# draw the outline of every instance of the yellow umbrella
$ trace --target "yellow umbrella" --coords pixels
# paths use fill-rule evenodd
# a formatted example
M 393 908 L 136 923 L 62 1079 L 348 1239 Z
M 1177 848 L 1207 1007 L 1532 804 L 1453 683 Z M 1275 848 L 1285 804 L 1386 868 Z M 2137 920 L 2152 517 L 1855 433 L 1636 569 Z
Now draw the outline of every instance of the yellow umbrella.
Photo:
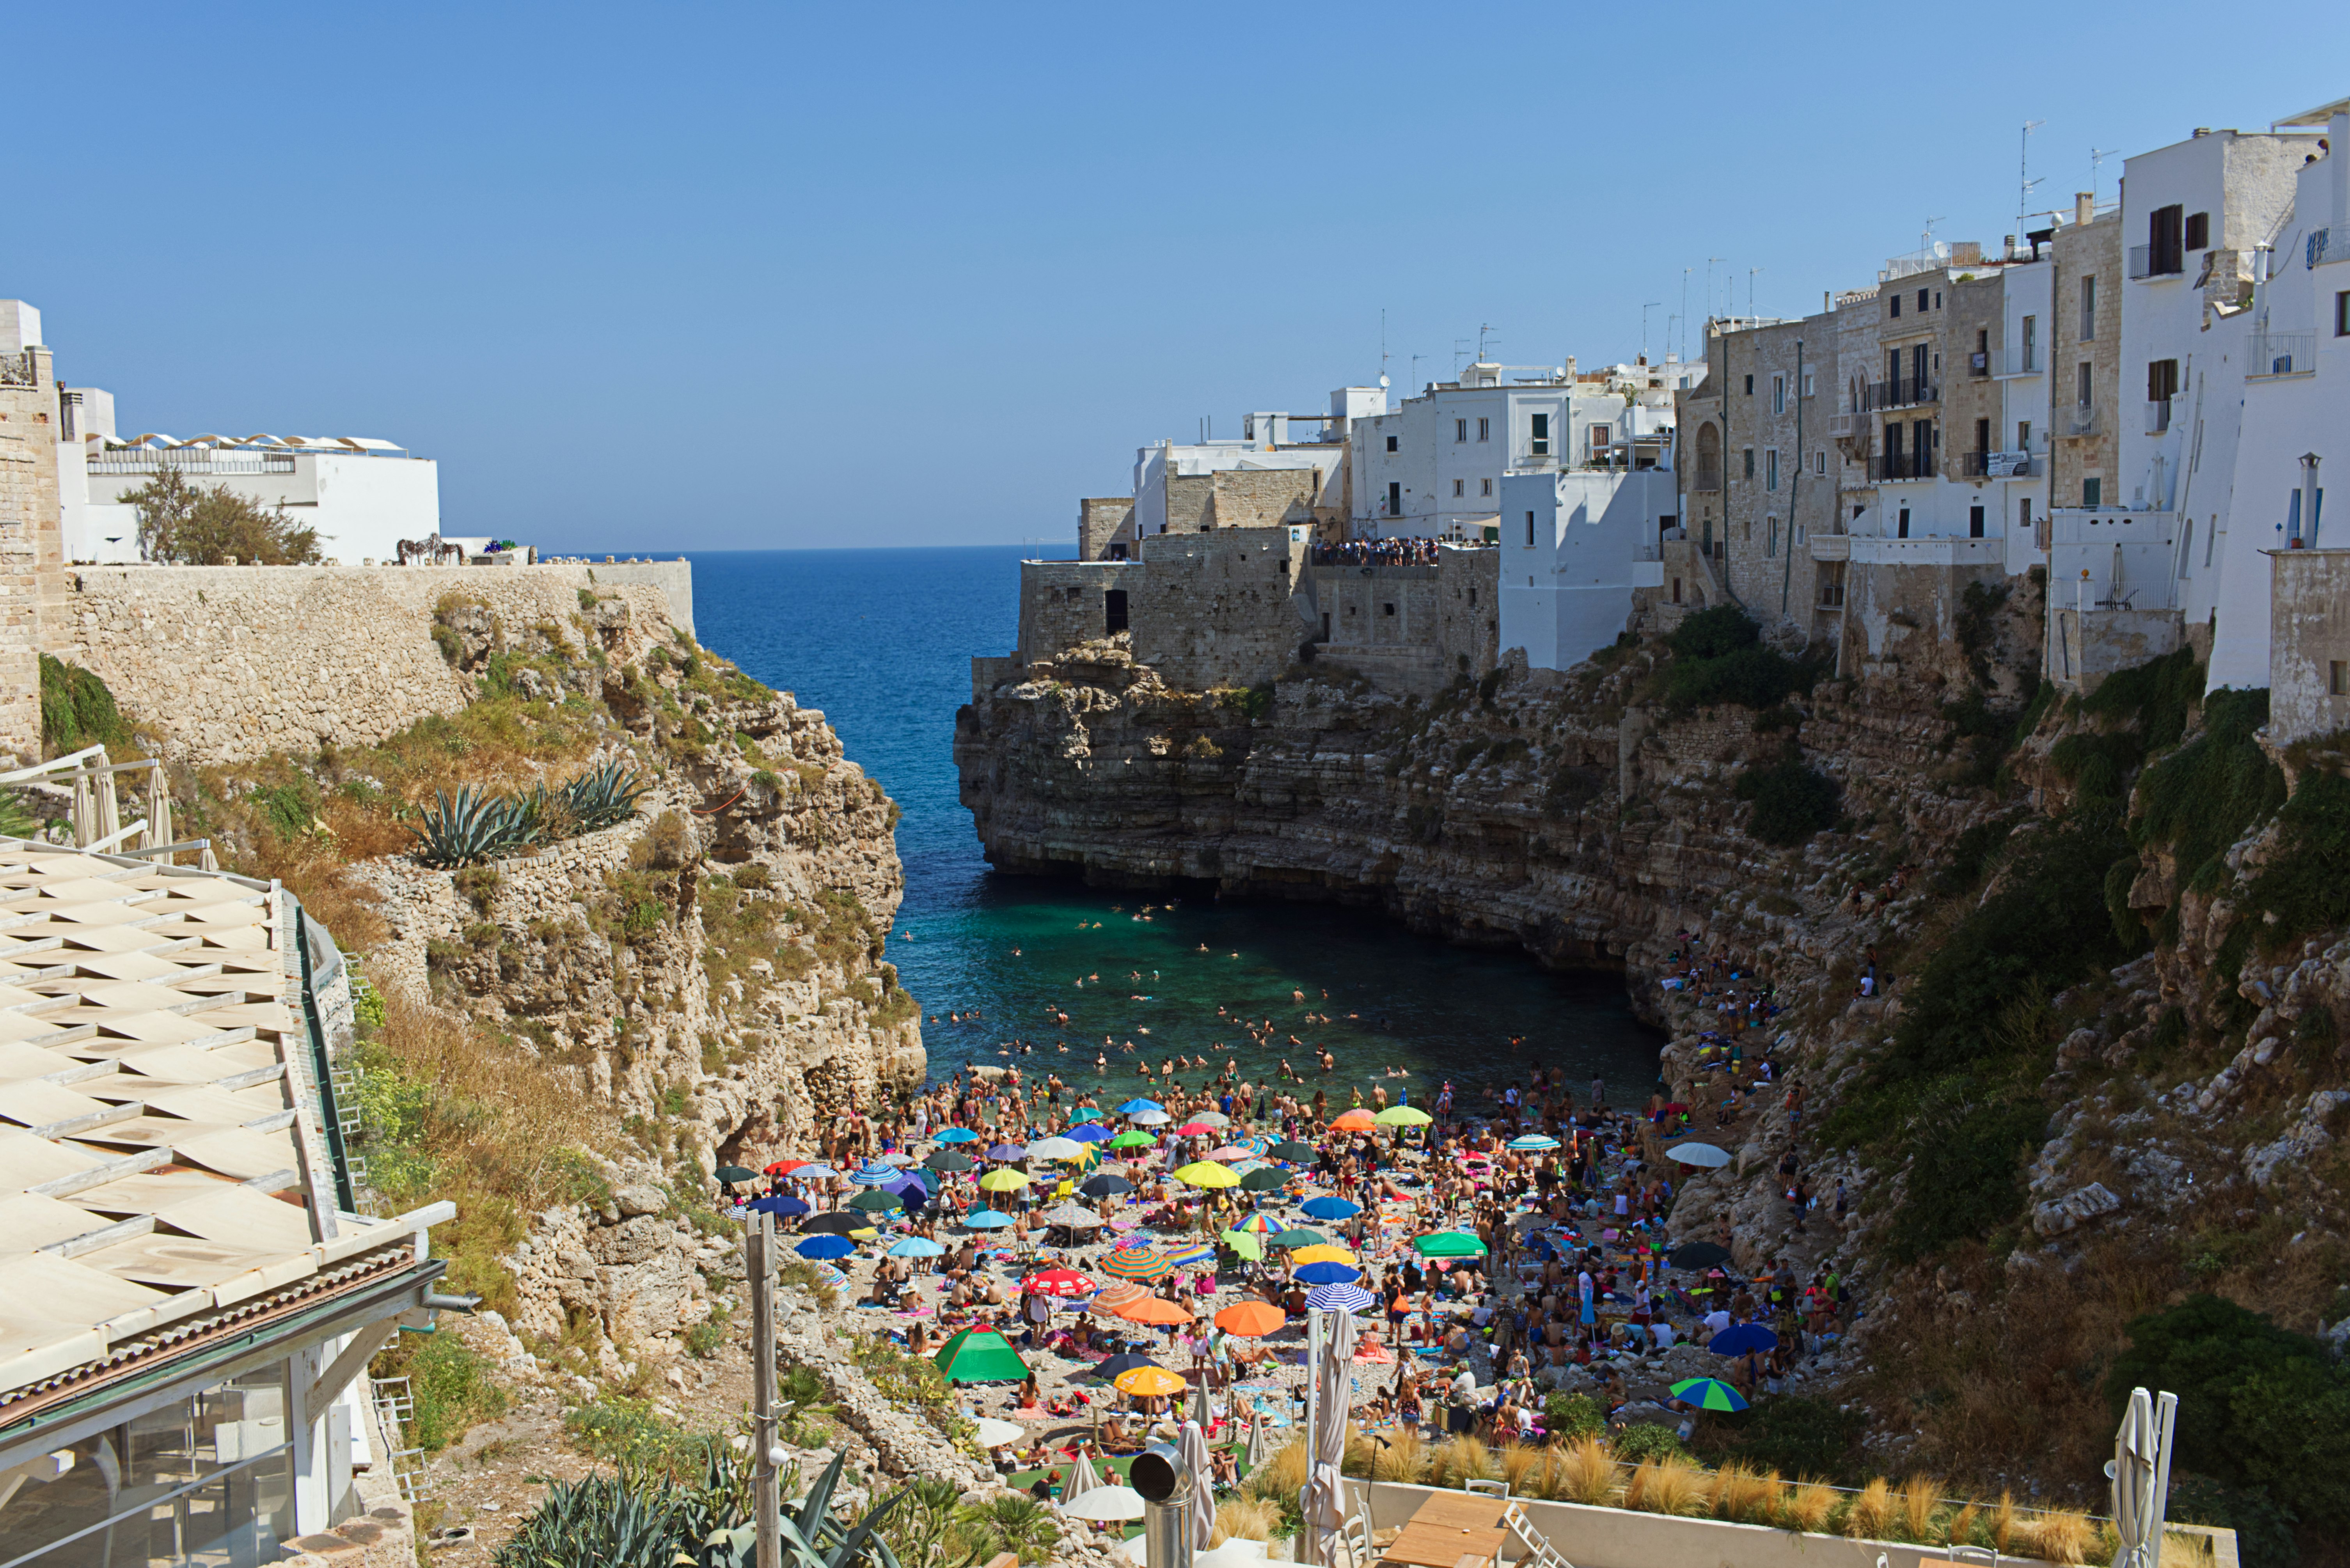
M 1399 1105 L 1378 1113 L 1374 1119 L 1379 1126 L 1417 1127 L 1430 1125 L 1433 1119 L 1428 1113 L 1409 1105 Z
M 991 1171 L 980 1179 L 979 1185 L 983 1189 L 993 1191 L 1008 1191 L 1028 1187 L 1032 1179 L 1025 1173 L 1011 1168 L 1003 1168 Z
M 1347 1249 L 1332 1244 L 1319 1244 L 1300 1249 L 1293 1256 L 1293 1262 L 1299 1266 L 1316 1262 L 1330 1262 L 1351 1267 L 1357 1266 L 1358 1260 L 1356 1254 Z
M 1113 1386 L 1118 1390 L 1132 1396 L 1144 1397 L 1170 1396 L 1183 1392 L 1188 1386 L 1186 1379 L 1180 1375 L 1156 1366 L 1133 1368 L 1118 1376 Z
M 1181 1167 L 1173 1173 L 1177 1179 L 1196 1187 L 1206 1189 L 1225 1189 L 1238 1186 L 1243 1179 L 1229 1168 L 1210 1159 Z

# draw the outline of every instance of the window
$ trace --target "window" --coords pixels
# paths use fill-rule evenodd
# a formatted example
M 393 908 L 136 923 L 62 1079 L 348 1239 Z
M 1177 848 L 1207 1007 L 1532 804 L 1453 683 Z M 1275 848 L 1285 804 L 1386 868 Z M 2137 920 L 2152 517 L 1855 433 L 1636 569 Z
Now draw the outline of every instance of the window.
M 2082 505 L 2085 508 L 2097 508 L 2101 504 L 2102 479 L 2098 476 L 2085 476 L 2082 483 Z
M 1525 514 L 1526 547 L 1533 548 L 1535 543 L 1536 514 L 1530 509 Z
M 2021 362 L 2015 369 L 2028 372 L 2036 369 L 2036 317 L 2024 316 L 2021 323 Z
M 1756 470 L 1754 450 L 1747 447 L 1742 453 L 1743 477 L 1750 482 L 1754 478 Z
M 1383 602 L 1382 606 L 1383 615 L 1389 618 L 1395 617 L 1396 612 L 1395 603 L 1390 602 Z
M 1778 539 L 1778 524 L 1775 516 L 1766 518 L 1766 556 L 1775 557 Z
M 1779 477 L 1779 452 L 1774 448 L 1765 452 L 1765 489 L 1771 491 L 1777 491 Z
M 1114 635 L 1128 628 L 1128 591 L 1122 589 L 1109 589 L 1105 592 L 1105 620 L 1106 635 Z
M 1718 491 L 1721 487 L 1720 436 L 1716 427 L 1710 422 L 1700 425 L 1697 441 L 1697 488 L 1700 491 Z
M 1815 451 L 1814 461 L 1814 472 L 1818 475 L 1825 475 L 1826 464 L 1826 455 L 1825 450 Z
M 1401 516 L 1400 483 L 1391 481 L 1388 487 L 1387 514 L 1390 516 Z
M 2178 363 L 2174 358 L 2148 362 L 2147 369 L 2147 400 L 2149 403 L 2167 403 L 2177 394 L 2178 381 Z
M 1550 452 L 1550 416 L 1546 413 L 1535 413 L 1530 416 L 1530 454 L 1535 456 L 1547 456 Z
M 1465 418 L 1458 418 L 1456 421 L 1456 443 L 1465 442 L 1467 439 L 1467 428 L 1468 422 Z
M 1985 536 L 1986 529 L 1986 510 L 1983 505 L 1976 504 L 1970 507 L 1970 537 L 1979 539 Z
M 1783 375 L 1774 375 L 1772 379 L 1772 397 L 1773 413 L 1777 414 L 1783 414 L 1785 406 L 1785 379 Z
M 2033 526 L 2031 498 L 2027 496 L 2019 499 L 2018 520 L 2019 530 L 2025 533 L 2030 533 Z
M 1399 451 L 1399 437 L 1395 435 L 1388 435 L 1386 439 L 1386 450 L 1389 452 L 1395 452 Z
M 2180 559 L 2182 563 L 2181 576 L 2191 576 L 2193 567 L 2192 552 L 2194 524 L 2190 517 L 2183 521 L 2182 541 L 2180 550 Z
M 2183 207 L 2177 203 L 2154 210 L 2148 216 L 2148 274 L 2155 275 L 2175 275 L 2184 271 Z
M 2340 291 L 2334 296 L 2334 331 L 2336 337 L 2350 336 L 2350 291 Z
M 1453 482 L 1453 493 L 1456 498 L 1462 498 L 1465 493 L 1465 481 L 1456 478 Z
M 2091 362 L 2084 361 L 2077 366 L 2077 407 L 2086 410 L 2093 405 L 2093 369 Z
M 1888 296 L 1890 306 L 1890 317 L 1898 318 L 1901 314 L 1901 296 L 1898 293 L 1894 293 Z
M 1978 453 L 1988 453 L 1991 450 L 1991 421 L 1987 418 L 1975 421 L 1975 449 Z
M 1929 308 L 1929 289 L 1920 288 L 1918 293 L 1917 307 L 1920 314 L 1924 313 Z
M 1801 396 L 1807 399 L 1815 396 L 1815 369 L 1806 367 L 1803 373 Z
M 2336 697 L 2350 696 L 2350 661 L 2337 659 L 2329 661 L 2329 676 L 2328 690 L 2329 695 Z
M 2092 341 L 2095 338 L 2095 321 L 2096 300 L 2096 278 L 2093 274 L 2082 277 L 2080 281 L 2080 324 L 2079 341 Z
M 1905 539 L 1909 537 L 1910 508 L 1904 506 L 1899 509 L 1898 516 L 1898 537 Z
M 1604 457 L 1612 443 L 1612 425 L 1596 424 L 1589 428 L 1589 441 L 1595 457 Z
M 1752 396 L 1754 389 L 1754 377 L 1751 373 L 1744 376 L 1744 395 Z
M 2187 216 L 2184 227 L 2184 250 L 2190 251 L 2209 248 L 2209 213 L 2199 213 Z
M 2208 569 L 2211 565 L 2217 533 L 2216 527 L 2207 527 L 2206 545 L 2203 562 L 2204 568 Z
M 2030 421 L 2019 421 L 2016 427 L 2016 450 L 2021 452 L 2029 452 L 2031 449 L 2032 432 L 2032 425 Z
M 1492 478 L 1488 477 L 1481 479 L 1481 495 L 1490 497 L 1493 493 L 1493 482 Z
M 1490 418 L 1481 418 L 1477 421 L 1478 430 L 1478 441 L 1482 442 L 1489 441 L 1490 437 Z

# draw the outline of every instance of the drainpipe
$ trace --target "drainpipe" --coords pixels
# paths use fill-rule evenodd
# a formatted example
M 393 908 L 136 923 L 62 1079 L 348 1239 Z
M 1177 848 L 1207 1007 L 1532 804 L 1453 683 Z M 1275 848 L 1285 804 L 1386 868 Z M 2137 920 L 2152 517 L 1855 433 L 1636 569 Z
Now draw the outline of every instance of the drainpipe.
M 1786 616 L 1791 588 L 1793 558 L 1800 497 L 1800 483 L 1804 463 L 1803 390 L 1804 342 L 1797 338 L 1794 387 L 1797 407 L 1794 471 L 1790 483 L 1790 515 L 1785 542 L 1787 548 L 1783 566 L 1782 618 Z
M 1731 441 L 1730 442 L 1731 396 L 1729 382 L 1727 332 L 1716 335 L 1723 350 L 1721 366 L 1721 400 L 1723 410 L 1722 495 L 1725 499 L 1723 519 L 1723 564 L 1718 585 L 1731 602 L 1745 607 L 1736 589 L 1727 563 L 1728 544 L 1731 536 L 1729 510 L 1726 500 L 1729 491 Z M 1707 563 L 1711 574 L 1711 562 Z

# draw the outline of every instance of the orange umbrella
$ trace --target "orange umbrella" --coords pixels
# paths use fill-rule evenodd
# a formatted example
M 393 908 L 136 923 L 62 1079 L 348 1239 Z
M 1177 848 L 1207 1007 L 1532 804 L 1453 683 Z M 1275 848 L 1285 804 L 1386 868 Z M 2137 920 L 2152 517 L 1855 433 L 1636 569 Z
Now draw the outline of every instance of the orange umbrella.
M 1142 1397 L 1170 1396 L 1181 1393 L 1188 1387 L 1187 1380 L 1180 1375 L 1158 1366 L 1136 1367 L 1119 1375 L 1114 1381 L 1113 1386 L 1128 1395 Z
M 1377 1124 L 1373 1114 L 1360 1107 L 1346 1112 L 1329 1124 L 1333 1130 L 1343 1131 L 1370 1130 L 1376 1127 Z
M 1139 1300 L 1114 1308 L 1117 1315 L 1127 1320 L 1150 1325 L 1170 1326 L 1191 1321 L 1193 1314 L 1183 1307 L 1156 1296 L 1146 1296 Z
M 1285 1314 L 1281 1309 L 1262 1302 L 1243 1302 L 1222 1310 L 1215 1315 L 1214 1324 L 1228 1333 L 1246 1337 L 1261 1337 L 1279 1331 L 1286 1322 Z
M 1300 1249 L 1293 1254 L 1293 1262 L 1301 1266 L 1316 1262 L 1334 1262 L 1349 1267 L 1356 1267 L 1359 1261 L 1355 1253 L 1343 1247 L 1324 1243 Z

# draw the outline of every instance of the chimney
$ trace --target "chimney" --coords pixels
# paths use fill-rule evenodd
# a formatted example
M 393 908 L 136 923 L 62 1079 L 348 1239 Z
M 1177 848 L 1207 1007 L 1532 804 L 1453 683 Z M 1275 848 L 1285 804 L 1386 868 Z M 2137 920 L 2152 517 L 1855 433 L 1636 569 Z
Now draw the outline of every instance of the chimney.
M 2093 192 L 2076 192 L 2074 221 L 2076 224 L 2086 225 L 2095 220 L 2095 200 Z

